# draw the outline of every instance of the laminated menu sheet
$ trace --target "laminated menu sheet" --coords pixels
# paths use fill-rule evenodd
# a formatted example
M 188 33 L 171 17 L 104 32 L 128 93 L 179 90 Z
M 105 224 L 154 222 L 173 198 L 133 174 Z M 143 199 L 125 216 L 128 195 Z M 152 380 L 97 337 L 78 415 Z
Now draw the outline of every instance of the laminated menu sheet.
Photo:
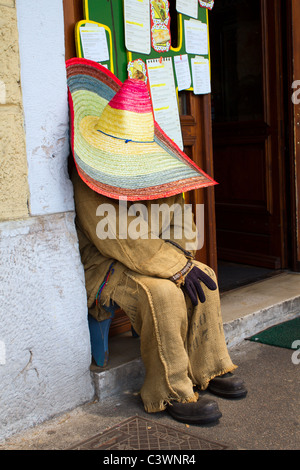
M 198 17 L 198 0 L 176 0 L 176 9 L 178 12 L 183 14 L 197 19 Z
M 191 59 L 192 73 L 194 94 L 207 94 L 211 93 L 211 89 L 210 70 L 209 60 L 203 57 L 196 57 Z
M 150 14 L 150 5 L 149 0 L 124 0 L 124 14 L 125 36 L 125 44 L 128 51 L 136 52 L 147 55 L 150 54 L 151 48 Z
M 176 79 L 178 87 L 178 91 L 189 89 L 191 86 L 191 78 L 189 62 L 187 53 L 183 55 L 174 56 L 174 64 L 176 76 Z
M 80 36 L 82 45 L 83 55 L 84 58 L 98 62 L 109 61 L 109 54 L 106 36 L 106 32 L 104 27 L 97 26 L 96 24 L 90 23 L 92 24 L 86 23 L 85 26 L 80 27 Z
M 173 69 L 172 58 L 168 56 L 167 58 L 153 59 L 146 60 L 153 110 L 155 119 L 162 129 L 168 136 L 172 140 L 177 144 L 180 149 L 183 149 L 183 144 L 180 121 Z
M 208 29 L 207 24 L 197 20 L 189 19 L 191 20 L 184 20 L 185 41 L 186 45 L 186 52 L 189 54 L 208 55 L 209 51 L 208 42 Z

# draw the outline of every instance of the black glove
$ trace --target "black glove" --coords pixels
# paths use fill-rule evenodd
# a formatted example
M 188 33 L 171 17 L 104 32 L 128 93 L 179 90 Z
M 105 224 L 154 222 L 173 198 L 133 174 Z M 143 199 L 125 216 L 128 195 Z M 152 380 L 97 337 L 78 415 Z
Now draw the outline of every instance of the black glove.
M 183 288 L 189 296 L 194 306 L 198 306 L 198 297 L 201 303 L 205 302 L 206 298 L 200 283 L 201 280 L 210 290 L 216 290 L 217 286 L 215 282 L 204 272 L 195 266 L 194 266 L 191 271 L 187 274 Z

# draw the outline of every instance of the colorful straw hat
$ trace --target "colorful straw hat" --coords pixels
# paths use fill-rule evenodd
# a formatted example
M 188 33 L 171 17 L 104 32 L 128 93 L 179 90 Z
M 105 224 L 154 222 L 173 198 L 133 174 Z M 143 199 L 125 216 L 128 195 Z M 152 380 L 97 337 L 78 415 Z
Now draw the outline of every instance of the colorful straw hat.
M 216 184 L 213 180 L 191 161 L 162 130 L 153 118 L 152 106 L 146 84 L 142 80 L 128 79 L 122 84 L 109 70 L 95 62 L 85 59 L 76 59 L 66 61 L 71 121 L 71 146 L 77 170 L 83 181 L 96 192 L 115 199 L 127 199 L 131 201 L 157 199 Z

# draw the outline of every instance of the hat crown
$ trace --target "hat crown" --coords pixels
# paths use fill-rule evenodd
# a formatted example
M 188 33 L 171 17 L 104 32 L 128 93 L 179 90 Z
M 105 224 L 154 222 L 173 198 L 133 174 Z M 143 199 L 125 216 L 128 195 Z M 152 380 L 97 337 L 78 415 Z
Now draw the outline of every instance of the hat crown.
M 142 80 L 132 79 L 126 79 L 120 89 L 107 105 L 104 110 L 98 122 L 98 130 L 104 133 L 126 141 L 141 142 L 153 142 L 154 138 L 154 121 L 151 102 L 146 84 Z
M 109 103 L 111 107 L 139 113 L 143 113 L 152 112 L 152 108 L 147 86 L 144 81 L 137 79 L 128 79 L 124 81 L 124 82 L 119 91 L 115 95 Z

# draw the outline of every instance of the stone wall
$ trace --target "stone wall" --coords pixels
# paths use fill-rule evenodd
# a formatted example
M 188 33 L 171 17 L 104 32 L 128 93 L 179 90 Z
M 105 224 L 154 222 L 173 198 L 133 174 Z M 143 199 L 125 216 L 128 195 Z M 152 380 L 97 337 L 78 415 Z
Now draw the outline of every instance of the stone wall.
M 74 220 L 75 215 L 72 185 L 67 174 L 67 161 L 69 153 L 69 130 L 67 92 L 64 53 L 64 28 L 62 0 L 0 0 L 0 39 L 1 43 L 0 64 L 0 305 L 0 440 L 93 399 L 94 387 L 89 370 L 91 357 L 83 267 L 80 258 Z

